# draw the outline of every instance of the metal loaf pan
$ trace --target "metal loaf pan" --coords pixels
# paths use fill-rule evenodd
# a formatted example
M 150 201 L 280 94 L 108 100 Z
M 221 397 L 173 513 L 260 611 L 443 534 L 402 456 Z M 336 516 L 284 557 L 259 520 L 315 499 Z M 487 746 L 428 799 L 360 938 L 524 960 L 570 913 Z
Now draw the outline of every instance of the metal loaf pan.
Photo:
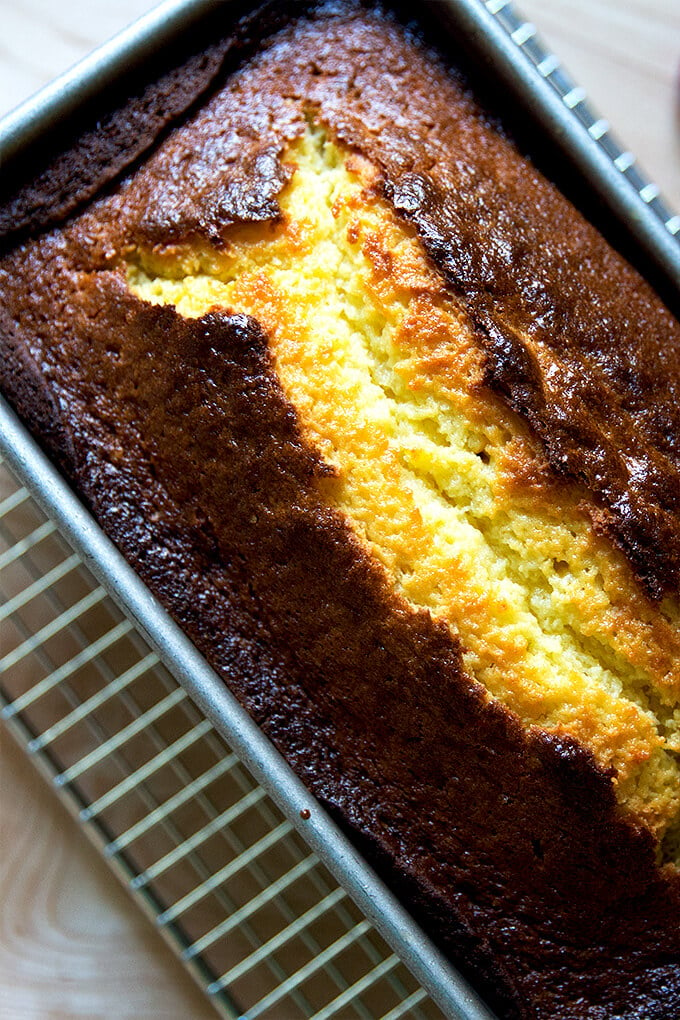
M 462 1020 L 492 1020 L 491 1013 L 421 930 L 321 808 L 196 649 L 135 574 L 6 403 L 0 397 L 0 449 L 17 474 L 186 690 L 368 917 L 448 1016 Z M 512 11 L 506 0 L 442 0 L 426 5 L 422 16 L 437 24 L 444 45 L 447 37 L 463 40 L 474 74 L 505 86 L 514 113 L 531 119 L 536 151 L 544 150 L 560 168 L 560 184 L 587 196 L 586 203 L 602 215 L 600 225 L 665 295 L 677 295 L 680 284 L 680 218 L 672 216 L 648 182 L 625 177 L 632 164 L 616 157 L 621 152 L 564 77 L 551 80 L 560 67 L 534 40 L 534 33 Z M 75 130 L 96 112 L 98 101 L 124 94 L 125 83 L 165 52 L 181 52 L 183 40 L 217 18 L 222 31 L 251 5 L 224 0 L 167 0 L 0 121 L 0 163 L 9 179 L 21 174 L 44 143 L 52 146 L 56 131 Z

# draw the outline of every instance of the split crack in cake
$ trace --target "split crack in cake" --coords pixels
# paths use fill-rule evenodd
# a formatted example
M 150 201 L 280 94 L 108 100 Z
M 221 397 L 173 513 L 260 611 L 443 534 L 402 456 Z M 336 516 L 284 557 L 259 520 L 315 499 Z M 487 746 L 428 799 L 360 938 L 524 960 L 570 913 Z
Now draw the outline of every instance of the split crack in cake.
M 586 516 L 549 489 L 531 500 L 521 476 L 541 454 L 518 419 L 482 391 L 482 355 L 462 305 L 451 298 L 414 237 L 370 189 L 376 170 L 329 142 L 323 129 L 314 125 L 284 159 L 295 171 L 281 198 L 282 222 L 227 237 L 225 249 L 138 250 L 128 278 L 133 292 L 145 300 L 173 305 L 181 315 L 199 317 L 214 309 L 251 315 L 266 328 L 285 395 L 295 407 L 306 438 L 333 468 L 322 487 L 331 505 L 347 516 L 402 598 L 448 623 L 461 642 L 466 670 L 527 723 L 545 726 L 584 741 L 604 769 L 614 769 L 619 799 L 662 836 L 670 827 L 672 841 L 680 818 L 680 710 L 680 641 L 677 606 L 671 607 L 672 622 L 660 621 L 640 597 L 621 557 L 595 536 Z
M 502 1016 L 665 1018 L 680 1010 L 679 580 L 680 574 L 680 330 L 649 289 L 488 121 L 456 74 L 390 15 L 349 3 L 295 11 L 275 32 L 249 24 L 252 55 L 124 181 L 53 231 L 39 232 L 70 186 L 45 180 L 47 218 L 30 187 L 0 211 L 0 222 L 32 222 L 35 239 L 17 243 L 0 261 L 3 387 L 70 476 L 113 538 L 316 794 L 338 818 L 435 939 L 473 978 Z

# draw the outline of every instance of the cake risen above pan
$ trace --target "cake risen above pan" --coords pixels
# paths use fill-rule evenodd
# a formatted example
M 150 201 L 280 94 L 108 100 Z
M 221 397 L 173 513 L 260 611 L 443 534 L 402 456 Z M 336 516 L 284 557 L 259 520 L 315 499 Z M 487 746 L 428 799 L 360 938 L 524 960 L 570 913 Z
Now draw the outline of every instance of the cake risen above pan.
M 160 141 L 151 156 L 63 223 L 17 242 L 0 260 L 2 385 L 126 555 L 323 803 L 328 806 L 428 931 L 484 992 L 502 1017 L 668 1018 L 680 1007 L 680 327 L 648 286 L 516 149 L 441 56 L 384 10 L 345 3 L 301 7 L 274 30 L 248 23 L 249 43 L 213 93 Z

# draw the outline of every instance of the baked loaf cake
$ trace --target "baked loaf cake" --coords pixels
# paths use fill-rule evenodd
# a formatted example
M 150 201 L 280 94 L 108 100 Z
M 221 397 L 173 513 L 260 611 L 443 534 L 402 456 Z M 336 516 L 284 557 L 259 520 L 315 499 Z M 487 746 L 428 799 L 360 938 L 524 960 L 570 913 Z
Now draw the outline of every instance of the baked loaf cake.
M 304 7 L 250 21 L 205 53 L 193 92 L 179 69 L 138 99 L 115 114 L 117 128 L 86 138 L 5 203 L 0 215 L 9 236 L 0 268 L 2 385 L 134 566 L 301 775 L 445 951 L 469 974 L 502 1018 L 669 1018 L 680 1013 L 680 327 L 649 287 L 531 164 L 479 107 L 460 74 L 397 18 L 381 9 L 349 3 Z M 154 138 L 175 117 L 150 154 L 110 187 L 110 180 L 141 153 L 140 122 Z

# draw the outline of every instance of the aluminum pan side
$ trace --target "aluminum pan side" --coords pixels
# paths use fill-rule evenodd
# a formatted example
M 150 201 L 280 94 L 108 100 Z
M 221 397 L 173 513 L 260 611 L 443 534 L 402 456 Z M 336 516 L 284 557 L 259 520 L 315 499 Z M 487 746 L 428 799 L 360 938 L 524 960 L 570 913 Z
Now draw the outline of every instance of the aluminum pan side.
M 179 627 L 158 602 L 96 522 L 4 400 L 0 396 L 0 450 L 36 500 L 150 644 L 153 649 L 295 827 L 444 1012 L 457 1020 L 493 1020 L 493 1016 L 474 992 L 428 938 L 338 828 Z
M 551 141 L 566 157 L 596 198 L 600 200 L 628 237 L 633 247 L 638 245 L 647 258 L 650 268 L 662 278 L 649 281 L 663 286 L 662 298 L 670 300 L 680 292 L 680 238 L 670 232 L 573 112 L 543 76 L 538 73 L 491 11 L 504 5 L 480 0 L 429 0 L 427 6 L 450 38 L 461 32 L 467 40 L 467 47 L 512 94 L 515 99 Z M 587 216 L 597 225 L 594 216 Z M 630 247 L 623 254 L 630 256 Z

